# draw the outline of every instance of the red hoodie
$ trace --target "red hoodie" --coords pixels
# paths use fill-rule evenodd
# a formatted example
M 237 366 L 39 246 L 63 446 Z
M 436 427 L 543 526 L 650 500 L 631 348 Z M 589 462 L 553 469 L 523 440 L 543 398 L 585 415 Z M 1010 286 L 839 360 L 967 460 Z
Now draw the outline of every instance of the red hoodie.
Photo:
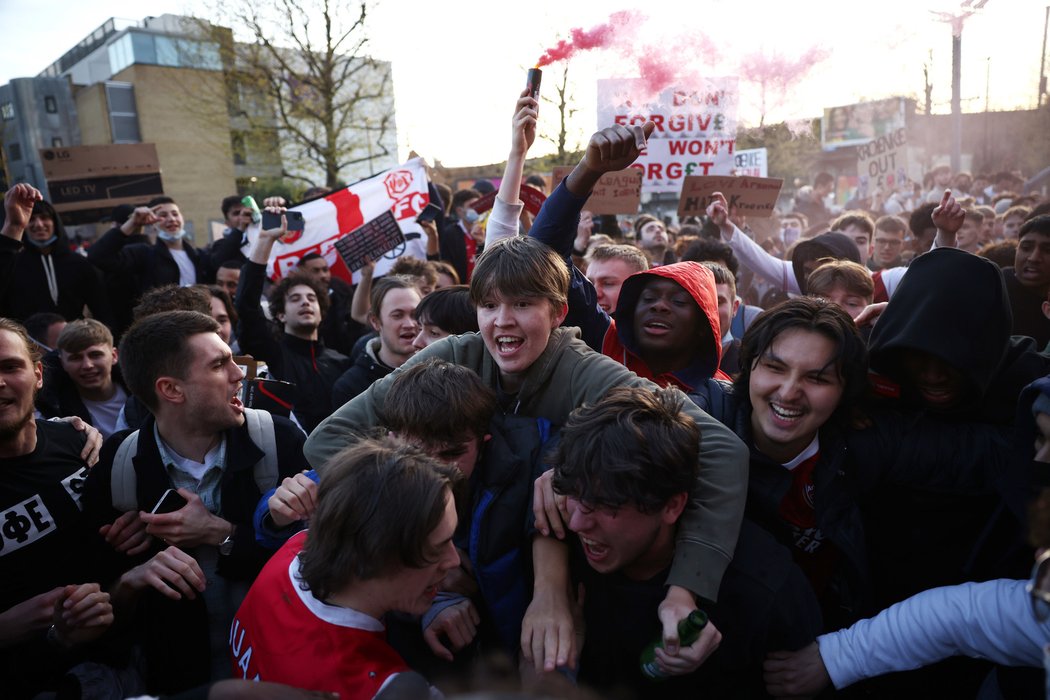
M 613 319 L 604 337 L 602 353 L 620 362 L 640 376 L 647 378 L 662 386 L 675 386 L 687 392 L 709 378 L 729 380 L 729 376 L 717 369 L 720 363 L 722 347 L 715 282 L 712 272 L 698 262 L 683 262 L 659 267 L 632 275 L 625 280 L 621 289 Z M 637 350 L 637 341 L 634 335 L 634 315 L 642 289 L 654 276 L 670 279 L 685 289 L 696 302 L 709 325 L 696 330 L 702 337 L 702 350 L 687 367 L 655 376 Z M 615 319 L 620 319 L 623 323 L 619 328 Z

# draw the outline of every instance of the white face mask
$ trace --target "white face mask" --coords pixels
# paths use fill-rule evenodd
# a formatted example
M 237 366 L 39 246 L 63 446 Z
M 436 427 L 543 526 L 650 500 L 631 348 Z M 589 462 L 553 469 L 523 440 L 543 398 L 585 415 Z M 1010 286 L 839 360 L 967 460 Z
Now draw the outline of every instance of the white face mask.
M 183 228 L 173 234 L 163 230 L 158 231 L 158 238 L 167 242 L 173 242 L 185 238 L 187 234 L 186 230 Z
M 465 224 L 472 225 L 478 221 L 480 217 L 478 213 L 472 208 L 467 208 L 464 214 Z

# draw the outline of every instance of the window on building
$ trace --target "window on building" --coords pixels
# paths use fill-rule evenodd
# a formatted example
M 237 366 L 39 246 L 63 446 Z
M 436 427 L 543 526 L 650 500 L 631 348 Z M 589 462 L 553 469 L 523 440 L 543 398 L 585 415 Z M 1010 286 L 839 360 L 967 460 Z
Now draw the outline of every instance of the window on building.
M 4 102 L 0 107 L 0 116 L 5 121 L 10 121 L 15 119 L 15 111 L 12 102 Z
M 20 161 L 22 157 L 20 143 L 13 142 L 8 144 L 7 151 L 9 160 L 13 162 Z
M 59 137 L 53 137 L 51 140 L 51 144 L 52 148 L 59 148 L 63 147 L 63 139 Z
M 45 96 L 44 100 L 45 110 L 48 113 L 54 114 L 58 112 L 57 106 L 57 102 L 54 96 Z
M 141 142 L 136 103 L 133 85 L 128 83 L 106 82 L 105 87 L 112 138 L 114 143 L 136 143 Z

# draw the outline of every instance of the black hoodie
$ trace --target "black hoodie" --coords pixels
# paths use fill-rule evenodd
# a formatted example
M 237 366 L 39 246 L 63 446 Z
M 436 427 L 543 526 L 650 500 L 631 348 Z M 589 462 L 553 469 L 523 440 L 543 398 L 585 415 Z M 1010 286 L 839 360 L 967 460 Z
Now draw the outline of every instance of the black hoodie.
M 54 223 L 55 242 L 43 250 L 28 241 L 28 232 L 24 233 L 21 244 L 5 236 L 0 236 L 0 315 L 23 321 L 34 313 L 45 312 L 57 313 L 68 321 L 83 318 L 83 309 L 86 304 L 93 317 L 108 325 L 112 322 L 108 299 L 99 273 L 87 259 L 71 251 L 68 239 L 57 213 L 49 203 L 41 201 L 34 204 L 33 215 L 48 216 Z
M 860 264 L 860 256 L 855 242 L 843 233 L 832 231 L 798 243 L 794 249 L 791 256 L 792 265 L 795 276 L 802 294 L 806 294 L 807 289 L 806 282 L 805 263 L 827 257 L 842 260 L 847 260 Z
M 1047 372 L 1047 357 L 1039 354 L 1032 340 L 1021 336 L 1011 337 L 1012 317 L 1009 299 L 1000 268 L 988 260 L 954 248 L 938 248 L 916 258 L 872 332 L 869 345 L 871 369 L 888 380 L 881 385 L 900 390 L 901 401 L 916 408 L 923 407 L 917 391 L 907 380 L 901 365 L 902 349 L 920 350 L 936 357 L 960 371 L 969 385 L 968 395 L 963 402 L 945 413 L 996 423 L 1012 422 L 1016 402 L 1022 388 Z

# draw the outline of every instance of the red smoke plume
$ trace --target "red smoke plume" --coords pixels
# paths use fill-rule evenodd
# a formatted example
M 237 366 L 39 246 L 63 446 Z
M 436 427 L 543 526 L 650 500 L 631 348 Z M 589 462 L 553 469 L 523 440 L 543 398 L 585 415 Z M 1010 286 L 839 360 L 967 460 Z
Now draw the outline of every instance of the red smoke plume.
M 607 48 L 616 45 L 625 33 L 630 33 L 645 20 L 645 15 L 632 11 L 620 11 L 611 15 L 607 23 L 597 25 L 591 29 L 576 28 L 570 29 L 570 40 L 560 40 L 554 47 L 547 49 L 537 61 L 536 66 L 541 68 L 554 62 L 570 58 L 578 52 L 598 48 Z

